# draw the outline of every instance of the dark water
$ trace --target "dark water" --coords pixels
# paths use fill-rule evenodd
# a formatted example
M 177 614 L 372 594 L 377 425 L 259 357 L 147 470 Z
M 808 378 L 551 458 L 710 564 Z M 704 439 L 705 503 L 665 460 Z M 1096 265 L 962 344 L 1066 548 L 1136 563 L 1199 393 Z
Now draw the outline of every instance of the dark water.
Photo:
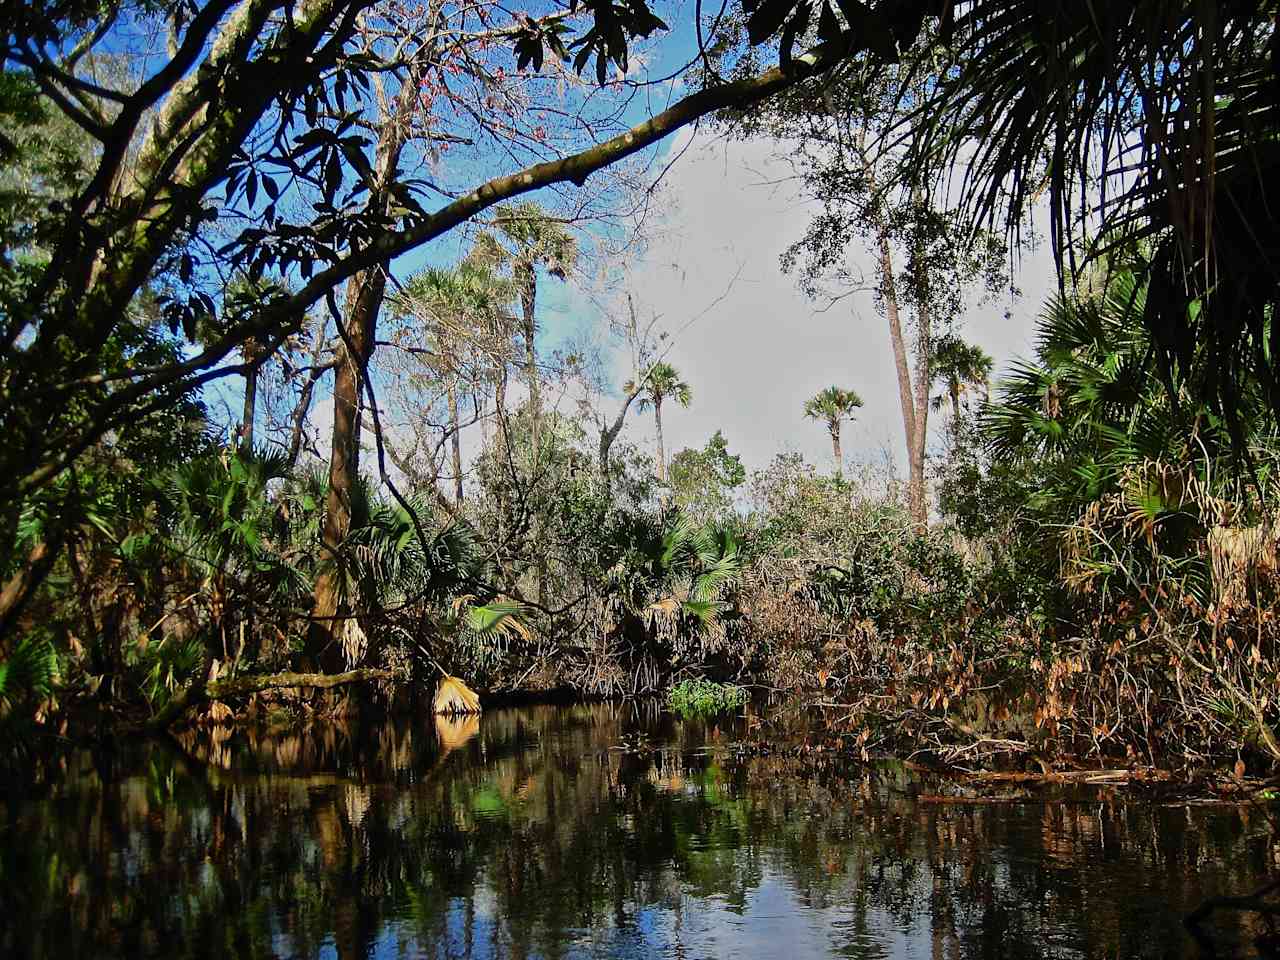
M 897 768 L 844 768 L 798 759 L 792 751 L 747 759 L 733 746 L 742 731 L 616 706 L 498 710 L 477 721 L 435 727 L 431 721 L 367 729 L 324 727 L 300 733 L 191 739 L 180 747 L 139 743 L 110 755 L 83 753 L 23 800 L 0 798 L 0 955 L 23 957 L 727 957 L 990 958 L 1196 956 L 1179 922 L 1204 896 L 1252 890 L 1280 856 L 1266 819 L 1254 810 L 1120 803 L 1106 797 L 1057 803 L 940 805 L 916 795 L 928 789 Z

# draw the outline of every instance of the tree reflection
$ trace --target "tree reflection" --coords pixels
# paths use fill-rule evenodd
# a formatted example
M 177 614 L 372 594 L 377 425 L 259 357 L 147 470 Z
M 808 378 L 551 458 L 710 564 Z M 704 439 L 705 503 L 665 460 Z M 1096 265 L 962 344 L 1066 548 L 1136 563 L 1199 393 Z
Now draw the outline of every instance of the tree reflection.
M 1098 798 L 1051 804 L 955 805 L 919 802 L 918 785 L 902 767 L 842 768 L 782 751 L 762 758 L 735 754 L 733 729 L 685 722 L 626 706 L 502 710 L 480 718 L 318 728 L 282 733 L 196 732 L 171 745 L 138 745 L 110 759 L 77 753 L 40 796 L 0 800 L 0 955 L 25 956 L 369 956 L 379 945 L 400 955 L 537 957 L 728 954 L 745 934 L 783 955 L 883 956 L 894 944 L 928 957 L 1181 956 L 1190 950 L 1178 920 L 1205 896 L 1246 891 L 1274 865 L 1279 851 L 1262 816 L 1245 811 L 1126 805 Z

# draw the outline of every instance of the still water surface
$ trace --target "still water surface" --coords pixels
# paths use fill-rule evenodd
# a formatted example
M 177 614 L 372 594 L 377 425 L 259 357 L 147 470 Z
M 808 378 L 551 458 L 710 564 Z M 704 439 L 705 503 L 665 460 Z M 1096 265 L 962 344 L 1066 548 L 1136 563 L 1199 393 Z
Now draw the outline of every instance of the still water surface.
M 137 744 L 116 752 L 74 754 L 64 772 L 22 799 L 0 795 L 0 956 L 49 958 L 130 957 L 421 957 L 924 958 L 1195 957 L 1179 919 L 1207 895 L 1248 892 L 1280 855 L 1265 818 L 1252 810 L 1123 803 L 1104 797 L 994 804 L 940 804 L 899 766 L 850 767 L 798 759 L 789 748 L 761 758 L 740 751 L 738 723 L 681 722 L 652 709 L 596 705 L 500 710 L 464 723 L 402 722 L 370 728 L 327 726 L 286 733 L 193 735 L 181 745 Z

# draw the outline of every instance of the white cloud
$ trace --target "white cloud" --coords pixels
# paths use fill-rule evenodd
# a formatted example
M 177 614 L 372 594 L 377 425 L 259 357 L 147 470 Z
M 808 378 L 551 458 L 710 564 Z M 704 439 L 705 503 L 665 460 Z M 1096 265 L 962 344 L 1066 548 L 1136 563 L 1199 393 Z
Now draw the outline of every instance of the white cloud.
M 790 243 L 800 238 L 817 207 L 798 198 L 787 163 L 774 156 L 777 146 L 770 142 L 727 143 L 700 137 L 669 170 L 664 184 L 670 206 L 669 231 L 634 268 L 634 289 L 645 310 L 661 313 L 664 327 L 673 334 L 723 292 L 740 269 L 739 278 L 723 301 L 678 336 L 668 357 L 693 388 L 692 408 L 663 411 L 668 450 L 701 445 L 717 429 L 723 430 L 731 448 L 752 468 L 765 465 L 777 451 L 800 451 L 809 461 L 828 466 L 831 454 L 826 430 L 802 417 L 802 402 L 827 384 L 857 388 L 866 403 L 856 423 L 846 429 L 844 448 L 851 460 L 878 460 L 886 447 L 902 457 L 902 423 L 887 327 L 870 294 L 855 294 L 822 313 L 798 291 L 794 279 L 782 273 L 777 258 Z M 991 304 L 964 318 L 963 335 L 984 347 L 1002 367 L 1013 355 L 1029 353 L 1033 318 L 1053 283 L 1052 264 L 1043 250 L 1026 256 L 1014 280 L 1024 293 L 1017 301 Z M 632 435 L 653 436 L 652 417 L 632 421 Z M 690 143 L 687 135 L 669 145 L 672 157 Z M 854 249 L 853 263 L 864 260 L 868 277 L 871 263 Z
M 887 453 L 905 463 L 902 421 L 887 327 L 870 294 L 854 295 L 822 312 L 779 267 L 779 254 L 803 233 L 817 206 L 798 197 L 787 163 L 776 157 L 777 145 L 766 141 L 732 143 L 684 134 L 668 144 L 667 158 L 679 155 L 663 181 L 668 211 L 662 236 L 631 269 L 630 288 L 643 315 L 660 314 L 660 327 L 673 335 L 668 358 L 691 385 L 694 401 L 689 409 L 663 408 L 668 455 L 685 446 L 700 447 L 719 428 L 750 470 L 765 466 L 778 451 L 798 452 L 824 468 L 830 467 L 830 443 L 824 428 L 802 417 L 803 401 L 830 384 L 856 388 L 865 401 L 856 423 L 846 426 L 843 445 L 848 460 L 879 463 Z M 1014 356 L 1030 353 L 1033 319 L 1054 285 L 1052 263 L 1046 250 L 1026 254 L 1014 280 L 1023 294 L 1017 301 L 988 304 L 963 319 L 963 336 L 983 347 L 1002 368 Z M 543 352 L 577 338 L 599 339 L 605 320 L 596 302 L 572 284 L 548 284 L 539 294 Z M 332 420 L 328 384 L 318 395 L 311 416 L 325 449 Z M 631 413 L 626 434 L 653 449 L 653 415 Z M 615 388 L 632 375 L 627 355 L 614 357 Z M 481 430 L 475 426 L 463 433 L 467 459 L 480 448 Z M 871 260 L 854 248 L 850 261 L 871 276 Z M 512 403 L 519 403 L 523 388 L 517 373 L 512 380 Z M 568 413 L 575 407 L 571 396 L 559 404 Z M 616 402 L 606 398 L 603 409 L 613 411 Z

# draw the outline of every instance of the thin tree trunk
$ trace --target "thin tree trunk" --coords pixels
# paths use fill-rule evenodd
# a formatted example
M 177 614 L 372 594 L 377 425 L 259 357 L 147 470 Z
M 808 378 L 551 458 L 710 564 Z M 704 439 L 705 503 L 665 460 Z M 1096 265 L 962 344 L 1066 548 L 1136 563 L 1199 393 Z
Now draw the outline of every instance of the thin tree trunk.
M 631 405 L 643 390 L 646 378 L 639 377 L 633 389 L 625 396 L 620 410 L 612 425 L 602 426 L 600 434 L 599 453 L 599 467 L 606 495 L 611 494 L 610 455 L 611 447 L 624 425 L 626 416 Z M 633 298 L 628 291 L 627 298 L 630 321 L 630 331 L 634 334 L 638 328 Z
M 525 342 L 525 371 L 529 392 L 530 430 L 532 463 L 536 465 L 539 451 L 540 416 L 540 401 L 539 378 L 536 359 L 536 304 L 537 282 L 536 272 L 532 265 L 521 264 L 518 269 L 524 338 Z
M 251 364 L 245 372 L 244 397 L 240 435 L 240 448 L 252 451 L 254 436 L 254 426 L 256 418 L 256 398 L 259 375 L 259 366 L 256 361 L 256 356 L 252 357 L 246 356 L 246 360 Z M 250 354 L 250 350 L 246 349 L 246 354 Z
M 506 394 L 508 378 L 507 361 L 504 348 L 499 339 L 495 341 L 499 355 L 495 358 L 498 365 L 495 374 L 496 447 L 504 461 L 509 452 L 509 446 L 507 432 L 507 419 Z
M 599 454 L 599 467 L 606 494 L 611 491 L 610 459 L 611 447 L 624 425 L 627 413 L 631 405 L 636 399 L 641 391 L 641 387 L 637 386 L 634 390 L 628 393 L 617 416 L 612 424 L 602 428 L 600 433 Z
M 833 448 L 833 455 L 836 467 L 838 473 L 842 472 L 843 462 L 841 444 L 841 429 L 838 422 L 829 430 Z
M 319 359 L 324 340 L 323 330 L 318 333 L 318 340 L 312 355 L 312 363 L 297 404 L 292 414 L 291 434 L 288 455 L 288 467 L 291 471 L 296 464 L 301 451 L 302 440 L 305 432 L 305 425 L 311 407 L 315 386 L 324 372 L 336 366 L 334 361 L 321 365 Z
M 657 449 L 657 477 L 659 481 L 665 482 L 666 478 L 664 444 L 663 430 L 661 414 L 661 400 L 655 400 L 654 407 L 656 427 Z
M 897 294 L 888 225 L 877 216 L 875 227 L 879 253 L 880 293 L 888 321 L 898 383 L 908 457 L 908 501 L 909 511 L 918 529 L 922 529 L 928 523 L 925 507 L 924 455 L 927 418 L 929 381 L 913 383 L 901 321 L 900 303 Z M 866 176 L 872 193 L 876 188 L 876 172 L 873 163 L 866 156 L 866 125 L 860 129 L 858 144 Z M 922 335 L 917 343 L 917 356 L 922 345 L 928 348 L 927 318 L 921 316 Z M 927 373 L 927 363 L 917 366 L 917 377 Z
M 463 501 L 463 486 L 460 435 L 460 418 L 457 391 L 456 377 L 450 373 L 448 384 L 448 400 L 451 430 L 451 451 L 455 490 L 455 503 L 460 506 Z
M 539 379 L 536 358 L 536 304 L 537 282 L 536 270 L 532 264 L 524 263 L 517 268 L 522 283 L 520 292 L 525 348 L 525 372 L 529 390 L 530 472 L 531 479 L 538 475 L 540 444 L 540 402 Z M 535 561 L 535 595 L 537 603 L 541 605 L 545 598 L 547 575 L 546 553 L 543 547 L 542 524 L 536 516 L 530 519 Z
M 953 423 L 958 426 L 960 415 L 960 408 L 959 399 L 960 395 L 959 384 L 953 380 L 949 385 L 949 391 L 953 412 Z
M 915 293 L 917 321 L 915 379 L 915 398 L 916 418 L 913 450 L 914 474 L 912 490 L 912 515 L 919 533 L 923 534 L 928 528 L 928 508 L 925 472 L 927 453 L 926 449 L 930 386 L 932 382 L 931 367 L 932 345 L 932 313 L 929 268 L 919 249 L 912 250 L 911 276 L 915 277 L 918 288 Z M 920 202 L 918 197 L 912 197 L 915 202 Z
M 897 297 L 892 256 L 887 230 L 882 227 L 878 231 L 880 291 L 888 323 L 896 370 L 908 457 L 908 501 L 910 513 L 918 526 L 922 521 L 917 508 L 923 501 L 923 463 L 916 457 L 918 417 L 905 341 L 902 329 L 899 302 Z

